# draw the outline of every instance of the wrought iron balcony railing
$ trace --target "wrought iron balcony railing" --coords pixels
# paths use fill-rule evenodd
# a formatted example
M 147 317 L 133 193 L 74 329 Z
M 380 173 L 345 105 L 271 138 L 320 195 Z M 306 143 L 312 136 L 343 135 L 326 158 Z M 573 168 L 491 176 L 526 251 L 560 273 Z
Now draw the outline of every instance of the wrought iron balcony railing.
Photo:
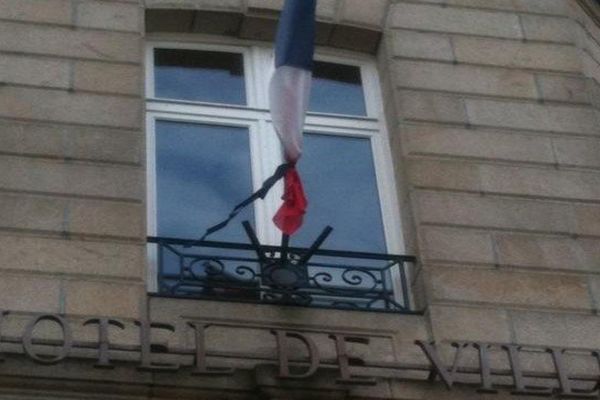
M 157 237 L 149 237 L 147 242 L 156 244 L 158 273 L 158 295 L 162 296 L 305 306 L 331 308 L 411 313 L 406 272 L 406 264 L 415 262 L 415 258 L 411 256 L 273 246 L 222 242 L 185 240 Z

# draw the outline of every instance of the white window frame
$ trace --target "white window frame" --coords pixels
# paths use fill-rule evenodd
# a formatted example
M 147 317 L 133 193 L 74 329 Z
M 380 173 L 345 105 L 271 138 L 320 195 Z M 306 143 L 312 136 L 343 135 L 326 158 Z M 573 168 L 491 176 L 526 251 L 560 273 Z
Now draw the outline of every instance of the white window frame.
M 277 166 L 283 161 L 279 142 L 272 126 L 268 102 L 268 85 L 273 69 L 273 49 L 258 45 L 247 45 L 234 40 L 229 44 L 222 43 L 221 39 L 206 38 L 206 43 L 163 40 L 148 42 L 146 46 L 146 83 L 147 179 L 147 226 L 148 236 L 156 236 L 155 136 L 155 120 L 166 120 L 246 127 L 249 131 L 253 188 L 258 189 L 264 180 L 272 174 Z M 305 131 L 328 135 L 370 138 L 386 246 L 389 253 L 401 254 L 405 251 L 397 193 L 388 133 L 386 128 L 378 74 L 374 60 L 370 57 L 325 49 L 316 49 L 315 60 L 360 67 L 367 116 L 329 114 L 308 112 L 305 123 Z M 247 105 L 243 106 L 156 98 L 154 92 L 154 48 L 167 48 L 241 53 L 243 57 Z M 280 203 L 282 187 L 280 182 L 263 201 L 255 202 L 255 226 L 259 240 L 263 243 L 278 244 L 282 237 L 270 220 Z M 148 285 L 150 293 L 157 290 L 156 252 L 149 248 L 149 274 Z M 395 296 L 401 298 L 400 274 L 394 273 L 392 277 Z

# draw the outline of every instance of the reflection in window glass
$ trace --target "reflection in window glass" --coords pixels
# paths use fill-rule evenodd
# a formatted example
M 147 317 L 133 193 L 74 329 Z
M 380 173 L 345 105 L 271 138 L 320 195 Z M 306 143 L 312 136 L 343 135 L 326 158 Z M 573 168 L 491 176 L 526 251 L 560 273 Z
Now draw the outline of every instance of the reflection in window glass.
M 243 128 L 163 121 L 156 121 L 156 156 L 157 236 L 190 239 L 199 238 L 207 228 L 223 220 L 229 213 L 232 207 L 252 192 L 248 130 Z M 211 236 L 211 240 L 236 241 L 247 241 L 239 224 L 233 224 Z M 252 207 L 247 207 L 238 217 L 237 221 L 249 220 L 253 221 Z
M 155 97 L 195 101 L 241 105 L 246 104 L 246 98 L 243 67 L 243 54 L 207 51 L 176 49 L 154 49 Z
M 377 252 L 386 252 L 381 213 L 370 140 L 366 138 L 359 138 L 314 134 L 306 134 L 303 156 L 298 164 L 309 203 L 303 226 L 293 238 L 293 245 L 309 246 L 327 224 L 335 229 L 322 247 L 332 249 Z
M 366 116 L 366 111 L 360 68 L 356 66 L 345 65 L 315 61 L 313 73 L 309 111 L 325 113 L 356 115 Z

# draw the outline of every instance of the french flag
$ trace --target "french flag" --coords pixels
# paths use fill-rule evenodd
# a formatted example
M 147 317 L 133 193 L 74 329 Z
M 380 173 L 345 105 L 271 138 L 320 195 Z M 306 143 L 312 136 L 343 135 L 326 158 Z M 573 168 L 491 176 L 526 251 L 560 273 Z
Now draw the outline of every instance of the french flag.
M 302 141 L 304 121 L 309 102 L 313 63 L 315 31 L 315 16 L 316 0 L 286 0 L 280 19 L 275 43 L 275 71 L 270 83 L 269 93 L 271 114 L 274 127 L 282 143 L 285 159 L 290 166 L 284 175 L 284 187 L 283 204 L 273 218 L 275 224 L 285 235 L 292 235 L 300 228 L 307 206 L 307 202 L 299 175 L 295 166 L 302 153 Z

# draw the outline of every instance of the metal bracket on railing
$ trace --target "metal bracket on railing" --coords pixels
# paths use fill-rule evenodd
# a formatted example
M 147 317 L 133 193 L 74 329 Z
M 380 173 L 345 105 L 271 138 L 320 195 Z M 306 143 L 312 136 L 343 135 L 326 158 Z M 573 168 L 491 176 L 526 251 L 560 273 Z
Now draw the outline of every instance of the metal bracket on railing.
M 289 245 L 290 236 L 283 233 L 282 238 L 281 248 L 278 256 L 274 253 L 269 256 L 266 253 L 249 221 L 243 221 L 242 225 L 261 264 L 261 268 L 264 275 L 269 278 L 272 284 L 287 288 L 299 286 L 307 283 L 308 277 L 306 270 L 306 266 L 312 257 L 334 229 L 327 225 L 311 246 L 305 253 L 300 255 L 294 260 L 290 260 Z

